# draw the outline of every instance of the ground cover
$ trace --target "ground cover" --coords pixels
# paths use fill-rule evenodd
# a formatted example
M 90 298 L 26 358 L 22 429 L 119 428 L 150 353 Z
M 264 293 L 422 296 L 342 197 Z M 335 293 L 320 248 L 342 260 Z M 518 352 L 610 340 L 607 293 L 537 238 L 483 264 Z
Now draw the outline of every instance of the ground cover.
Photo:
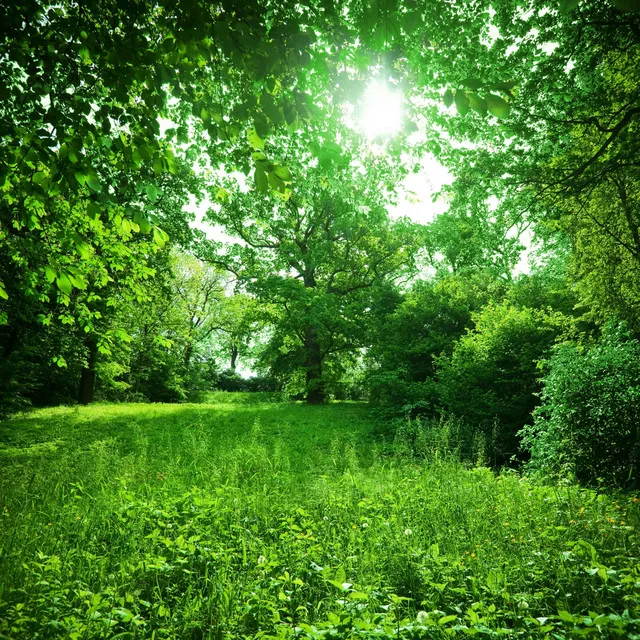
M 199 405 L 102 405 L 32 411 L 0 424 L 0 638 L 376 638 L 522 637 L 527 638 L 640 638 L 640 510 L 636 496 L 568 487 L 540 486 L 513 473 L 496 474 L 485 468 L 465 468 L 433 438 L 417 457 L 410 442 L 389 439 L 364 406 L 352 402 L 320 406 L 273 402 L 274 397 L 216 393 Z

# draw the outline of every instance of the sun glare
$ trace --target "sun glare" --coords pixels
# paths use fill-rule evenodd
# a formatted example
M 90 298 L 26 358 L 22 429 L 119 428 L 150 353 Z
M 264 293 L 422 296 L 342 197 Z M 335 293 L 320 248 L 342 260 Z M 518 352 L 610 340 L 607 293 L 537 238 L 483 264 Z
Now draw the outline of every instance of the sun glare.
M 400 93 L 392 90 L 383 82 L 377 80 L 370 83 L 365 92 L 362 114 L 362 127 L 366 135 L 371 139 L 379 137 L 392 135 L 400 129 L 403 117 L 402 110 L 402 97 Z

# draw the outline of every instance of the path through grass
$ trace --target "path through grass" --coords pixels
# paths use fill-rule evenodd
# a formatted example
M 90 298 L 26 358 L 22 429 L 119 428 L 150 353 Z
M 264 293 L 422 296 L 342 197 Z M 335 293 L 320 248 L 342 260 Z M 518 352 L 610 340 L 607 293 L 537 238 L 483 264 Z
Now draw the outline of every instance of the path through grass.
M 361 405 L 345 403 L 319 407 L 269 402 L 267 398 L 227 393 L 201 405 L 123 405 L 37 410 L 0 425 L 0 638 L 387 638 L 512 637 L 535 638 L 596 637 L 640 638 L 640 577 L 637 497 L 601 494 L 570 488 L 538 487 L 514 474 L 496 476 L 486 469 L 467 469 L 435 452 L 427 460 L 391 453 L 391 443 L 381 442 L 378 428 Z

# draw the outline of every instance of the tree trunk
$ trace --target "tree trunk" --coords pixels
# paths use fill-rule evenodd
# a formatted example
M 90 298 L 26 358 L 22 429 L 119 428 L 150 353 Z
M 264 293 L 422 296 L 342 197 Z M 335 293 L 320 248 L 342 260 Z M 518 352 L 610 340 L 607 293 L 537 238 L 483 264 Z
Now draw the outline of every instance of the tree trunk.
M 235 373 L 236 371 L 237 362 L 238 356 L 238 347 L 234 345 L 231 345 L 231 351 L 230 366 L 229 368 L 231 372 Z
M 307 404 L 322 404 L 325 400 L 325 387 L 322 378 L 322 356 L 319 342 L 314 327 L 309 327 L 306 332 L 305 339 L 305 358 L 306 382 Z
M 80 404 L 87 405 L 94 401 L 94 396 L 96 376 L 95 368 L 97 357 L 97 338 L 94 336 L 89 336 L 85 343 L 88 350 L 87 364 L 82 370 L 81 375 L 78 400 Z

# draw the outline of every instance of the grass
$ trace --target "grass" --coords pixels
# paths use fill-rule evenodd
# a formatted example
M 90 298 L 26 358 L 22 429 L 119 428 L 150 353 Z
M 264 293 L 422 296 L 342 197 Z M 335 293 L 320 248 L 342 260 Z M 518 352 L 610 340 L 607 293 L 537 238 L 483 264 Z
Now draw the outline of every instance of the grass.
M 243 394 L 216 394 L 200 405 L 112 405 L 32 411 L 0 425 L 0 638 L 187 638 L 463 638 L 468 636 L 522 638 L 640 638 L 640 513 L 637 498 L 566 487 L 540 486 L 513 473 L 496 476 L 486 468 L 465 469 L 433 441 L 418 459 L 408 441 L 383 442 L 380 429 L 361 405 L 348 403 L 314 407 Z

